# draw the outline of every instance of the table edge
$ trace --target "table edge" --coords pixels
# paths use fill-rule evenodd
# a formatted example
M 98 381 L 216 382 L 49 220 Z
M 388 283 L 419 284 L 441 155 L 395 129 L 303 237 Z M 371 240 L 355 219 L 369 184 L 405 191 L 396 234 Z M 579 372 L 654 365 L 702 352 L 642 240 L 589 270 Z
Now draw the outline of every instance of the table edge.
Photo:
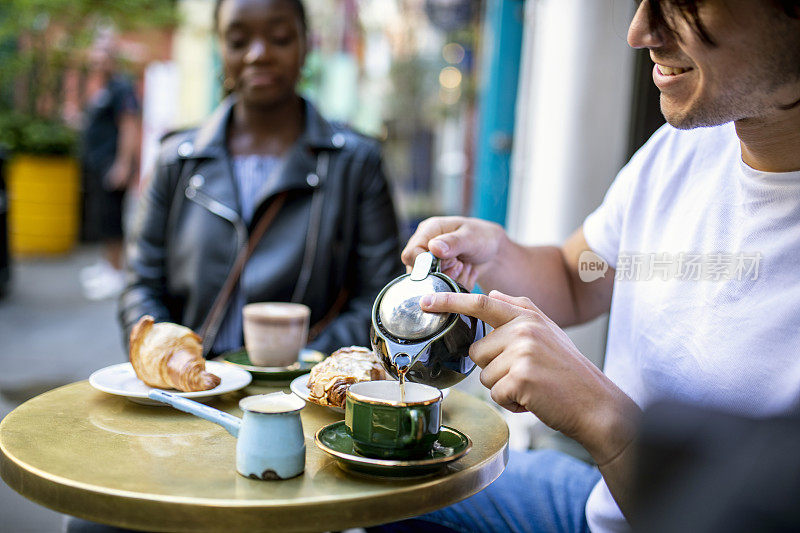
M 308 501 L 276 502 L 270 504 L 263 501 L 221 500 L 156 497 L 128 491 L 102 491 L 94 490 L 81 483 L 61 483 L 62 477 L 50 475 L 39 477 L 37 468 L 28 469 L 0 448 L 0 476 L 10 488 L 34 502 L 56 511 L 120 527 L 169 531 L 247 531 L 258 530 L 257 518 L 251 514 L 239 514 L 243 510 L 261 510 L 277 514 L 270 516 L 270 526 L 286 532 L 308 530 L 292 527 L 292 515 L 307 507 Z M 334 516 L 325 521 L 325 530 L 341 530 L 354 527 L 365 527 L 409 518 L 451 505 L 472 496 L 495 481 L 505 469 L 508 459 L 509 446 L 507 441 L 503 447 L 470 470 L 455 472 L 443 484 L 439 478 L 438 489 L 449 494 L 454 487 L 469 487 L 442 506 L 441 499 L 434 504 L 427 503 L 430 499 L 420 494 L 425 485 L 416 485 L 368 499 L 370 503 L 357 519 L 347 516 L 337 517 L 337 508 L 360 498 L 314 500 L 316 514 Z M 77 511 L 64 503 L 73 500 L 63 489 L 86 501 L 87 494 L 91 495 L 92 509 Z M 181 518 L 190 517 L 200 508 L 219 519 L 206 518 L 211 527 L 198 529 L 199 523 L 190 519 L 181 523 Z M 388 517 L 383 502 L 390 503 L 396 510 L 398 502 L 407 502 L 408 513 L 395 513 Z M 123 501 L 135 501 L 136 506 L 120 505 Z M 57 491 L 49 483 L 61 485 Z M 239 520 L 239 525 L 232 524 L 232 520 Z M 149 520 L 152 515 L 158 519 Z

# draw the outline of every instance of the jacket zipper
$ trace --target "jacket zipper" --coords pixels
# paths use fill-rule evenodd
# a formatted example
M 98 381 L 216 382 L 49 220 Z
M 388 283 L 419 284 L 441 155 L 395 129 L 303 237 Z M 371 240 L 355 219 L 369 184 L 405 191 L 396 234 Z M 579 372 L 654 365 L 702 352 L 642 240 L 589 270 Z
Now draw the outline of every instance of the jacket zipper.
M 306 238 L 306 246 L 297 284 L 290 301 L 299 303 L 303 300 L 309 282 L 315 256 L 316 242 L 318 238 L 321 220 L 322 201 L 323 197 L 321 189 L 317 189 L 312 200 L 312 210 L 309 221 L 309 233 Z M 238 250 L 247 245 L 248 237 L 247 228 L 237 212 L 204 192 L 190 180 L 185 190 L 185 196 L 190 200 L 216 215 L 230 222 L 236 230 L 239 244 Z M 327 177 L 330 157 L 327 152 L 323 152 L 317 160 L 316 173 L 318 179 Z M 209 347 L 213 345 L 220 323 L 214 331 L 206 332 L 206 337 L 211 336 Z
M 237 212 L 233 209 L 220 202 L 194 186 L 188 185 L 185 191 L 185 196 L 190 200 L 218 216 L 230 222 L 236 231 L 239 246 L 239 250 L 247 243 L 247 229 Z
M 191 201 L 199 205 L 214 214 L 230 222 L 236 230 L 238 243 L 237 256 L 239 252 L 247 243 L 247 229 L 237 212 L 229 207 L 210 196 L 190 183 L 185 190 L 185 196 Z M 212 330 L 205 332 L 204 352 L 212 348 L 222 321 L 217 324 L 213 325 Z M 234 256 L 234 263 L 237 257 Z

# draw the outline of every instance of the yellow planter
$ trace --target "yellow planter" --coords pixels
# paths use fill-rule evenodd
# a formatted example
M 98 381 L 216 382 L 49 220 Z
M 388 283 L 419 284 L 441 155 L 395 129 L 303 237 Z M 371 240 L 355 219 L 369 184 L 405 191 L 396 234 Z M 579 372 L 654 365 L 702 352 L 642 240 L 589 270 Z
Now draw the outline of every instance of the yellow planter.
M 78 162 L 70 157 L 15 155 L 9 163 L 7 175 L 8 181 L 10 246 L 12 254 L 21 255 L 63 254 L 68 252 L 74 247 L 78 234 L 80 209 L 79 204 L 80 172 Z

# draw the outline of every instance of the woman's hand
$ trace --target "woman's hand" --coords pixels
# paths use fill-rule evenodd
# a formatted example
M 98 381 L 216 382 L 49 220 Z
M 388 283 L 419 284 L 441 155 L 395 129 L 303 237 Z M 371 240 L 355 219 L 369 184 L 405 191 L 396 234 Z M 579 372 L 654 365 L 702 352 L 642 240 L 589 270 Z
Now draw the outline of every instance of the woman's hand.
M 442 271 L 465 287 L 471 290 L 479 276 L 498 256 L 504 244 L 509 241 L 501 225 L 477 219 L 461 217 L 434 217 L 423 221 L 408 242 L 401 255 L 403 261 L 410 269 L 416 257 L 422 252 L 429 251 L 442 260 Z
M 531 411 L 546 424 L 583 444 L 601 466 L 615 457 L 632 441 L 639 410 L 635 403 L 593 364 L 583 356 L 565 333 L 527 298 L 515 298 L 493 290 L 489 295 L 443 293 L 422 297 L 421 304 L 423 310 L 431 312 L 452 312 L 477 317 L 493 327 L 494 331 L 471 346 L 470 357 L 482 368 L 480 382 L 491 390 L 491 399 L 512 412 Z

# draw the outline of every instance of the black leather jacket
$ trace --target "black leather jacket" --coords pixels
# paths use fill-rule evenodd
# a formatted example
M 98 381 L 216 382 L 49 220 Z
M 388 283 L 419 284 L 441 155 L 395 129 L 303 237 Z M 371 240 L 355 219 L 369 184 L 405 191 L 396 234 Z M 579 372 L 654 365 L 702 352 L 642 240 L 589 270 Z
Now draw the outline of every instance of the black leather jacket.
M 311 104 L 306 103 L 305 131 L 292 148 L 274 188 L 260 197 L 252 220 L 256 223 L 276 193 L 289 190 L 285 203 L 250 258 L 239 281 L 248 301 L 296 301 L 311 307 L 311 325 L 325 317 L 344 287 L 349 297 L 340 313 L 308 346 L 329 353 L 345 345 L 368 345 L 371 308 L 379 290 L 402 271 L 397 220 L 383 171 L 379 143 L 323 119 Z M 144 190 L 127 247 L 128 283 L 120 299 L 119 318 L 127 340 L 132 325 L 144 314 L 153 315 L 157 321 L 172 321 L 198 330 L 208 313 L 252 227 L 246 227 L 239 214 L 238 196 L 226 145 L 226 129 L 234 100 L 228 97 L 199 129 L 174 134 L 164 140 L 154 175 Z

